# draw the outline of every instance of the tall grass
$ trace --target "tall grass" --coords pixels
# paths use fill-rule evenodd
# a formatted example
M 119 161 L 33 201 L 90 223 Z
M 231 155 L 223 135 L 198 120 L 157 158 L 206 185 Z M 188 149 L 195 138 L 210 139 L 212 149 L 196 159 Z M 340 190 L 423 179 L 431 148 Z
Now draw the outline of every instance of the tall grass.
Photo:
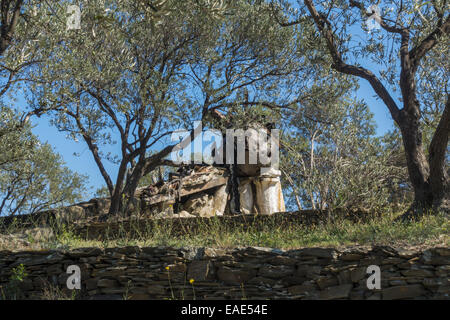
M 299 224 L 279 223 L 269 221 L 263 225 L 259 224 L 227 224 L 220 219 L 214 218 L 207 220 L 201 220 L 194 229 L 175 228 L 174 220 L 162 220 L 149 222 L 148 227 L 137 226 L 127 230 L 120 228 L 114 232 L 109 232 L 107 237 L 100 240 L 90 240 L 82 235 L 76 235 L 68 225 L 53 225 L 55 236 L 50 240 L 43 241 L 40 245 L 44 249 L 88 247 L 147 246 L 167 246 L 176 247 L 199 246 L 229 248 L 239 246 L 256 246 L 273 247 L 287 249 L 316 246 L 331 246 L 335 247 L 352 244 L 415 245 L 440 244 L 448 246 L 450 242 L 450 220 L 442 215 L 428 215 L 416 221 L 407 223 L 401 222 L 395 222 L 395 214 L 388 213 L 379 217 L 373 217 L 364 222 L 356 223 L 343 219 L 339 219 L 308 226 Z

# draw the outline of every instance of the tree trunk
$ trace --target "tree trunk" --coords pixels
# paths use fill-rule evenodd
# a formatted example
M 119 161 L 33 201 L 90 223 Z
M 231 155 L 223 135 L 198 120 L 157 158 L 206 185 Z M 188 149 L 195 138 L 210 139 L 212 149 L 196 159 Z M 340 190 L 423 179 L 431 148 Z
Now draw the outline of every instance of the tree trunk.
M 134 199 L 136 190 L 138 186 L 140 180 L 144 175 L 144 164 L 145 160 L 142 160 L 134 167 L 131 173 L 127 178 L 126 183 L 124 190 L 124 194 L 127 199 L 124 209 L 128 211 L 133 200 Z
M 408 120 L 403 120 L 399 123 L 401 131 L 408 171 L 410 181 L 413 187 L 415 203 L 416 204 L 422 207 L 428 207 L 432 202 L 432 194 L 428 191 L 430 191 L 428 179 L 430 170 L 428 161 L 424 153 L 422 142 L 421 133 L 417 125 Z
M 448 100 L 445 109 L 437 129 L 430 144 L 428 160 L 425 155 L 422 143 L 422 133 L 419 126 L 419 118 L 415 119 L 403 109 L 398 122 L 401 130 L 410 181 L 413 187 L 414 195 L 414 201 L 411 207 L 402 218 L 408 218 L 424 214 L 431 210 L 445 210 L 448 214 L 449 194 L 449 178 L 446 169 L 446 153 L 448 146 L 449 122 L 449 103 Z M 413 110 L 416 108 L 407 108 Z
M 448 95 L 446 105 L 439 123 L 429 147 L 429 153 L 430 175 L 429 180 L 431 192 L 433 195 L 433 206 L 445 210 L 448 214 L 450 210 L 450 180 L 448 172 L 448 159 L 447 157 L 450 127 L 450 95 Z
M 390 25 L 384 20 L 379 21 L 382 28 L 391 33 L 399 34 L 401 39 L 400 54 L 401 63 L 400 86 L 404 108 L 399 109 L 393 98 L 378 78 L 370 71 L 362 67 L 345 63 L 339 50 L 331 25 L 326 16 L 319 13 L 311 0 L 303 0 L 309 12 L 326 43 L 329 52 L 333 60 L 332 68 L 339 72 L 365 79 L 369 82 L 376 93 L 382 100 L 389 110 L 395 122 L 399 125 L 402 135 L 409 176 L 414 192 L 414 203 L 403 218 L 422 214 L 431 209 L 444 209 L 448 215 L 449 209 L 449 178 L 446 170 L 447 162 L 448 137 L 450 132 L 449 95 L 444 111 L 429 148 L 429 159 L 426 158 L 422 142 L 422 134 L 420 128 L 420 107 L 416 94 L 416 86 L 415 75 L 421 59 L 435 46 L 440 35 L 450 33 L 450 16 L 443 20 L 443 15 L 439 18 L 435 29 L 409 51 L 410 39 L 410 30 L 406 28 L 399 28 Z M 357 1 L 350 1 L 351 6 L 364 10 L 364 6 Z
M 122 196 L 123 198 L 123 187 L 126 171 L 127 173 L 127 167 L 128 159 L 124 158 L 120 164 L 115 187 L 114 185 L 114 190 L 112 194 L 111 195 L 111 201 L 110 208 L 108 214 L 108 216 L 115 216 L 120 213 L 121 210 L 123 205 Z
M 121 206 L 121 193 L 119 193 L 115 192 L 111 197 L 110 202 L 111 200 L 110 207 L 107 217 L 108 216 L 114 216 L 118 214 L 120 210 Z M 106 217 L 105 218 L 106 220 Z

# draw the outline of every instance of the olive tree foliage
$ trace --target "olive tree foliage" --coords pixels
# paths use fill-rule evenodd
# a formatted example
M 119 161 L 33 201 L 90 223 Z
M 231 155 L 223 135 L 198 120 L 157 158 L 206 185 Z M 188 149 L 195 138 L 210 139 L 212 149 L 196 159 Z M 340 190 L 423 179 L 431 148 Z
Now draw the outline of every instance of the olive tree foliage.
M 9 1 L 2 1 L 0 5 L 0 55 L 1 59 L 0 72 L 0 77 L 1 81 L 0 86 L 0 96 L 3 96 L 14 83 L 19 82 L 17 78 L 19 73 L 28 64 L 33 60 L 27 60 L 29 54 L 26 50 L 26 40 L 24 41 L 23 36 L 27 33 L 23 29 L 23 24 L 19 23 L 21 18 L 22 8 L 24 5 L 24 1 L 20 0 L 11 0 Z
M 381 138 L 375 137 L 375 126 L 372 114 L 365 103 L 354 98 L 355 82 L 335 72 L 321 73 L 322 80 L 318 80 L 311 89 L 309 98 L 303 101 L 301 108 L 289 112 L 282 138 L 282 169 L 288 192 L 288 204 L 291 208 L 295 202 L 299 210 L 307 208 L 322 210 L 340 208 L 363 208 L 373 210 L 384 208 L 392 203 L 391 195 L 398 187 L 406 168 L 396 165 L 392 153 L 384 148 Z
M 48 27 L 49 15 L 43 15 L 38 9 L 45 5 L 50 11 L 57 3 L 37 0 L 5 0 L 0 2 L 0 97 L 3 99 L 7 98 L 14 101 L 17 94 L 26 89 L 30 81 L 36 81 L 36 78 L 30 77 L 29 73 L 31 68 L 42 61 L 40 53 L 43 44 L 42 40 L 46 40 L 52 33 Z M 21 119 L 21 124 L 25 123 L 33 116 L 41 114 L 42 110 L 33 110 L 33 112 L 23 113 L 26 108 L 22 105 L 18 112 L 22 112 Z
M 35 16 L 33 8 L 39 1 L 9 0 L 5 0 L 0 2 L 0 104 L 2 112 L 2 126 L 0 130 L 0 136 L 3 142 L 6 138 L 12 141 L 19 136 L 23 127 L 33 114 L 37 114 L 38 110 L 28 113 L 24 113 L 25 106 L 17 104 L 17 97 L 30 81 L 27 73 L 34 64 L 38 63 L 37 53 L 39 47 L 36 43 L 41 29 L 39 19 Z M 12 156 L 11 161 L 14 161 L 14 151 L 22 152 L 21 147 L 16 150 L 2 150 L 2 165 L 8 163 L 8 156 Z M 9 118 L 14 114 L 19 115 L 14 121 Z M 26 131 L 23 135 L 27 135 Z
M 12 109 L 2 106 L 0 110 L 0 155 L 0 216 L 33 213 L 63 205 L 71 204 L 82 198 L 84 190 L 83 185 L 84 177 L 77 175 L 65 166 L 60 156 L 53 151 L 50 145 L 40 143 L 38 139 L 32 134 L 30 124 L 23 125 L 21 130 L 17 130 L 20 120 Z
M 5 0 L 0 2 L 0 174 L 0 215 L 9 215 L 26 214 L 48 209 L 57 206 L 70 204 L 80 199 L 84 190 L 82 186 L 83 177 L 73 173 L 66 167 L 59 155 L 55 154 L 49 144 L 41 144 L 37 138 L 32 134 L 30 120 L 31 116 L 40 114 L 39 110 L 25 112 L 25 105 L 19 105 L 17 98 L 32 80 L 28 75 L 29 70 L 38 63 L 39 34 L 42 30 L 40 19 L 35 13 L 34 7 L 40 1 L 12 0 Z
M 322 46 L 327 53 L 324 59 L 336 71 L 368 81 L 378 98 L 385 104 L 401 133 L 410 182 L 414 191 L 414 202 L 409 213 L 421 213 L 433 207 L 437 208 L 448 209 L 449 202 L 448 149 L 448 137 L 450 129 L 450 101 L 448 93 L 442 88 L 448 85 L 448 77 L 440 78 L 439 74 L 448 73 L 448 65 L 440 62 L 448 60 L 450 27 L 449 2 L 445 0 L 431 1 L 319 1 L 305 0 L 298 2 L 298 11 L 292 10 L 288 1 L 276 1 L 275 11 L 283 10 L 292 16 L 290 20 L 279 19 L 280 25 L 289 25 L 301 23 L 305 26 L 309 24 L 310 34 L 309 38 Z M 426 154 L 423 137 L 424 121 L 423 116 L 431 102 L 431 96 L 438 99 L 442 108 L 428 147 L 429 152 Z M 434 59 L 441 61 L 428 71 L 427 65 Z M 377 5 L 380 9 L 380 16 L 376 17 L 376 10 L 368 8 L 372 5 Z M 427 87 L 430 81 L 441 82 Z
M 214 121 L 226 120 L 225 112 L 233 105 L 251 106 L 264 105 L 268 108 L 277 108 L 294 103 L 296 94 L 282 95 L 277 86 L 284 87 L 291 82 L 298 81 L 301 65 L 292 29 L 282 28 L 273 23 L 270 7 L 262 1 L 161 1 L 167 13 L 158 15 L 155 23 L 155 9 L 146 2 L 120 1 L 89 2 L 82 7 L 81 30 L 66 30 L 64 20 L 65 6 L 54 7 L 47 23 L 54 35 L 43 41 L 40 53 L 43 62 L 32 71 L 36 79 L 29 100 L 35 110 L 48 110 L 55 125 L 74 139 L 84 141 L 89 149 L 103 177 L 111 199 L 110 215 L 127 208 L 122 199 L 132 199 L 141 178 L 162 164 L 175 147 L 186 147 L 187 139 L 178 144 L 170 140 L 171 134 L 178 128 L 192 129 L 193 120 L 202 120 L 213 125 Z M 104 161 L 112 161 L 117 167 L 117 174 L 109 173 Z M 114 144 L 117 152 L 106 153 Z
M 15 102 L 16 94 L 23 89 L 31 79 L 27 75 L 27 71 L 34 65 L 39 62 L 37 55 L 39 48 L 38 41 L 40 33 L 43 29 L 43 25 L 37 15 L 35 10 L 38 0 L 5 0 L 0 2 L 0 99 L 5 102 L 5 98 Z M 23 113 L 19 126 L 29 120 L 32 115 L 39 113 L 36 109 L 34 113 Z M 23 112 L 23 110 L 17 110 L 17 112 Z M 24 106 L 20 106 L 24 109 Z

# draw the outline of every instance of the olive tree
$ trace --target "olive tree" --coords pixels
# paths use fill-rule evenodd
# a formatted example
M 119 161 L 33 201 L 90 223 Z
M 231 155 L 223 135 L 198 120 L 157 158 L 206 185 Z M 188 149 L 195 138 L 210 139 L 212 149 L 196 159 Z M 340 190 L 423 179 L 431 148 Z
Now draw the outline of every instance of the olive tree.
M 31 131 L 31 127 L 29 123 L 23 125 L 21 130 L 17 130 L 20 120 L 12 109 L 2 106 L 0 110 L 0 155 L 0 216 L 7 215 L 30 214 L 58 206 L 71 204 L 81 199 L 85 190 L 83 186 L 84 178 L 67 168 L 59 155 L 54 152 L 50 145 L 41 143 Z
M 428 149 L 428 156 L 426 156 L 422 134 L 424 122 L 422 118 L 424 108 L 430 103 L 420 84 L 424 79 L 422 66 L 426 65 L 429 58 L 434 55 L 439 61 L 448 60 L 448 42 L 450 31 L 449 1 L 401 1 L 377 2 L 381 14 L 373 7 L 374 1 L 319 1 L 305 0 L 298 2 L 298 10 L 287 9 L 293 20 L 279 19 L 281 25 L 301 24 L 310 26 L 310 38 L 323 46 L 326 51 L 329 65 L 338 72 L 367 80 L 378 98 L 383 101 L 401 132 L 410 181 L 414 191 L 414 203 L 409 213 L 421 213 L 432 207 L 448 209 L 449 197 L 448 152 L 448 137 L 450 129 L 450 97 L 446 91 L 433 92 L 445 102 Z M 274 7 L 277 12 L 281 7 L 279 0 Z M 448 74 L 448 68 L 440 71 Z M 436 90 L 438 86 L 427 90 Z M 285 8 L 290 6 L 284 2 Z
M 292 104 L 297 100 L 297 92 L 283 96 L 277 86 L 283 87 L 299 78 L 293 75 L 301 71 L 293 30 L 282 28 L 273 23 L 269 6 L 258 1 L 164 1 L 167 14 L 158 16 L 157 24 L 153 19 L 156 9 L 143 2 L 127 1 L 105 1 L 101 4 L 90 3 L 82 10 L 80 30 L 65 30 L 63 20 L 49 19 L 49 27 L 56 34 L 43 43 L 40 55 L 45 63 L 41 63 L 33 71 L 35 79 L 30 102 L 35 110 L 50 110 L 53 123 L 72 137 L 86 143 L 104 180 L 111 199 L 110 215 L 125 210 L 141 178 L 162 164 L 175 147 L 185 147 L 188 143 L 187 139 L 178 144 L 168 139 L 176 129 L 189 127 L 194 139 L 193 119 L 211 123 L 225 119 L 227 110 L 236 104 L 249 108 L 260 104 L 274 109 Z M 117 174 L 109 173 L 104 161 L 110 161 L 117 165 Z M 108 154 L 106 150 L 114 143 L 118 144 L 117 152 Z M 65 7 L 60 6 L 54 15 L 64 17 Z

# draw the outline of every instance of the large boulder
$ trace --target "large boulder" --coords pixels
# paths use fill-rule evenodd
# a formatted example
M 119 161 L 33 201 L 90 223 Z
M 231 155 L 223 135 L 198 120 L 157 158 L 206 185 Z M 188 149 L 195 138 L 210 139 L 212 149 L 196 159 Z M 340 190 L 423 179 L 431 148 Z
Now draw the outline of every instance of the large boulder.
M 214 197 L 206 193 L 198 193 L 200 194 L 195 194 L 188 199 L 183 205 L 183 210 L 187 211 L 196 216 L 203 217 L 211 217 L 215 215 L 214 204 Z

